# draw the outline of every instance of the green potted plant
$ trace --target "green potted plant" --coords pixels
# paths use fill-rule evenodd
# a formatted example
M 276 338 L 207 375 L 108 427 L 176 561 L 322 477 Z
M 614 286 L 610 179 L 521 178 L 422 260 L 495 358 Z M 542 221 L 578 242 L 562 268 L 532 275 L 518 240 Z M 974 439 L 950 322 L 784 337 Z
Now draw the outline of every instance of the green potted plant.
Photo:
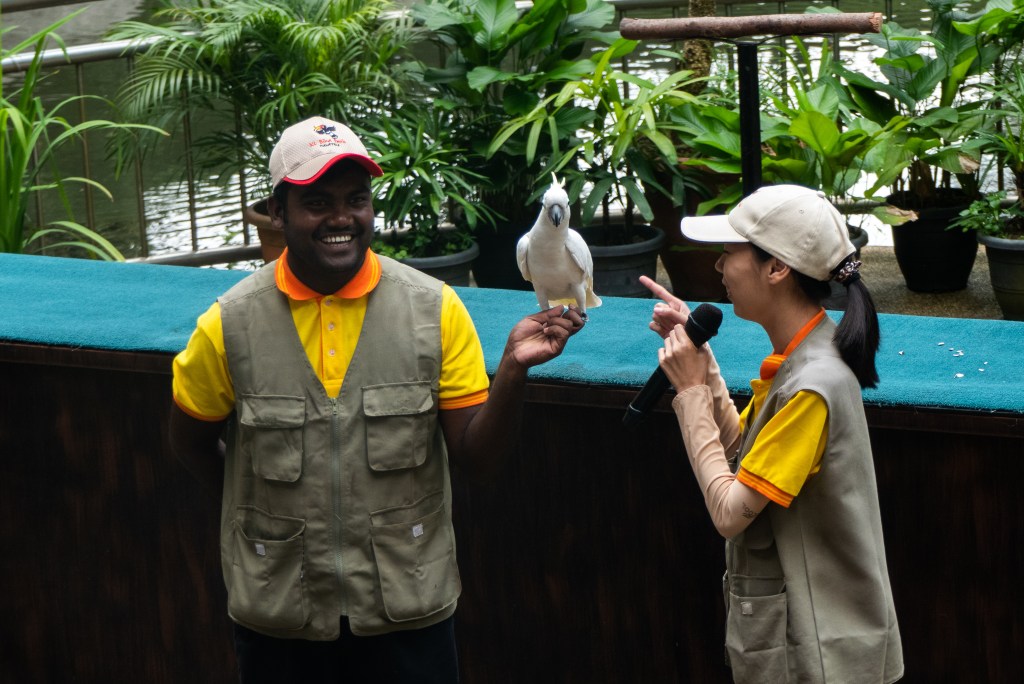
M 961 209 L 979 196 L 980 143 L 976 134 L 985 116 L 985 104 L 973 89 L 1010 45 L 986 30 L 963 30 L 972 21 L 982 21 L 986 13 L 967 14 L 957 9 L 953 0 L 927 0 L 933 16 L 929 35 L 891 23 L 884 24 L 880 33 L 864 37 L 886 52 L 875 60 L 886 80 L 878 81 L 868 75 L 838 68 L 863 116 L 880 123 L 902 114 L 910 121 L 885 147 L 875 183 L 867 190 L 868 197 L 887 187 L 886 205 L 874 213 L 893 228 L 894 252 L 909 289 L 933 293 L 965 288 L 978 248 L 973 234 L 945 230 Z
M 543 99 L 532 111 L 509 120 L 491 143 L 490 153 L 496 153 L 511 137 L 526 133 L 526 163 L 544 162 L 543 173 L 564 177 L 569 200 L 577 206 L 576 226 L 590 247 L 595 263 L 595 289 L 604 294 L 624 296 L 645 296 L 649 294 L 637 281 L 638 274 L 655 275 L 659 250 L 665 239 L 663 229 L 650 224 L 655 216 L 648 197 L 657 192 L 677 206 L 683 203 L 686 177 L 678 162 L 674 125 L 668 114 L 673 107 L 701 99 L 684 89 L 694 80 L 689 71 L 677 71 L 658 84 L 638 76 L 614 69 L 611 64 L 634 51 L 638 42 L 620 38 L 596 56 L 593 69 L 584 77 L 568 81 L 559 90 Z M 543 192 L 546 184 L 536 190 L 537 195 Z M 622 215 L 613 221 L 614 212 Z
M 100 234 L 76 221 L 69 200 L 69 189 L 74 184 L 88 186 L 113 199 L 108 191 L 101 183 L 85 178 L 61 176 L 56 161 L 68 143 L 79 140 L 91 132 L 119 130 L 125 132 L 149 131 L 162 134 L 156 127 L 126 124 L 97 118 L 73 123 L 67 114 L 86 100 L 110 104 L 101 98 L 86 96 L 70 96 L 53 105 L 46 104 L 36 91 L 43 77 L 40 71 L 43 52 L 51 42 L 63 49 L 63 42 L 55 31 L 82 12 L 83 8 L 40 30 L 8 50 L 0 44 L 0 59 L 5 60 L 31 49 L 32 58 L 14 90 L 7 91 L 7 78 L 0 82 L 0 252 L 33 253 L 88 257 L 123 261 L 124 257 L 115 245 Z M 48 204 L 60 206 L 67 218 L 35 226 L 28 220 L 31 199 L 42 193 L 57 198 Z
M 979 243 L 985 246 L 989 267 L 990 279 L 997 302 L 1006 320 L 1024 320 L 1024 207 L 1022 207 L 1019 193 L 1024 189 L 1017 180 L 1017 198 L 1008 201 L 1006 191 L 998 191 L 987 194 L 964 209 L 950 225 L 951 229 L 960 229 L 976 235 Z
M 1005 76 L 998 76 L 994 83 L 986 87 L 992 109 L 995 114 L 981 133 L 985 153 L 992 155 L 995 168 L 1009 171 L 1014 187 L 1014 197 L 1010 201 L 1005 190 L 990 192 L 961 212 L 951 227 L 976 233 L 978 242 L 986 247 L 991 282 L 996 298 L 1005 318 L 1012 320 L 1024 320 L 1024 202 L 1024 71 L 1019 64 L 1014 63 Z
M 451 113 L 445 110 L 407 105 L 379 119 L 381 129 L 367 136 L 364 140 L 385 173 L 374 181 L 376 189 L 375 207 L 383 220 L 374 242 L 374 251 L 402 261 L 454 285 L 470 285 L 470 267 L 480 250 L 472 236 L 475 231 L 494 224 L 494 213 L 479 200 L 479 187 L 487 180 L 469 168 L 466 159 L 468 152 L 452 139 Z
M 848 92 L 864 116 L 879 123 L 884 123 L 899 115 L 908 117 L 908 124 L 887 151 L 886 163 L 869 192 L 874 193 L 884 188 L 893 188 L 899 206 L 915 210 L 938 203 L 958 202 L 977 196 L 978 142 L 973 133 L 985 115 L 984 105 L 973 90 L 1007 47 L 983 31 L 970 34 L 961 30 L 963 22 L 981 17 L 983 13 L 971 15 L 956 9 L 953 0 L 926 0 L 932 15 L 932 25 L 928 35 L 887 21 L 878 34 L 865 35 L 865 39 L 885 51 L 874 61 L 887 81 L 878 81 L 863 73 L 854 72 L 837 65 L 837 73 L 847 81 Z M 959 198 L 947 200 L 949 193 L 959 191 Z
M 777 182 L 789 182 L 820 189 L 837 207 L 849 206 L 859 200 L 868 179 L 881 170 L 878 165 L 887 146 L 909 123 L 908 117 L 896 115 L 882 125 L 860 114 L 848 93 L 834 76 L 835 63 L 827 40 L 820 47 L 817 73 L 811 54 L 803 40 L 795 38 L 793 51 L 783 52 L 793 65 L 792 76 L 779 85 L 768 84 L 769 107 L 778 117 L 774 129 L 768 129 L 773 138 L 762 167 Z M 847 300 L 847 289 L 833 281 L 829 284 L 833 293 L 824 303 L 827 308 L 845 309 Z M 850 240 L 858 252 L 868 243 L 868 235 L 862 226 L 848 220 L 847 224 Z
M 190 163 L 198 174 L 239 175 L 253 197 L 264 198 L 269 192 L 266 168 L 271 150 L 285 127 L 316 114 L 347 123 L 361 138 L 370 131 L 377 113 L 390 110 L 408 86 L 419 81 L 413 63 L 400 58 L 419 32 L 391 0 L 164 0 L 168 3 L 153 15 L 154 24 L 132 21 L 120 22 L 107 34 L 110 39 L 132 41 L 146 46 L 118 97 L 131 120 L 154 122 L 168 130 L 180 131 L 184 122 L 197 118 L 207 121 L 210 132 L 193 141 Z M 261 242 L 284 245 L 281 236 L 271 235 L 269 221 L 260 221 L 260 199 L 245 216 L 261 230 Z M 121 146 L 123 154 L 138 151 L 131 139 Z M 152 151 L 153 140 L 145 140 L 142 152 Z
M 794 49 L 781 51 L 793 68 L 785 70 L 786 78 L 773 78 L 774 71 L 765 72 L 759 125 L 761 140 L 761 178 L 763 183 L 794 183 L 823 190 L 836 204 L 853 201 L 857 192 L 874 168 L 876 151 L 884 146 L 906 123 L 906 118 L 896 116 L 882 126 L 858 114 L 850 98 L 834 77 L 834 62 L 827 40 L 820 48 L 820 57 L 816 62 L 803 40 L 793 39 Z M 671 112 L 677 124 L 686 134 L 688 152 L 683 164 L 689 167 L 702 169 L 706 178 L 714 182 L 714 190 L 702 193 L 704 201 L 693 205 L 693 214 L 728 210 L 741 198 L 743 188 L 741 176 L 740 119 L 734 84 L 724 83 L 720 88 L 713 83 L 715 96 L 697 104 L 687 103 Z M 850 224 L 851 241 L 859 248 L 866 244 L 868 234 L 858 226 Z M 701 245 L 678 244 L 673 249 L 692 258 Z
M 610 43 L 618 33 L 607 30 L 615 15 L 614 7 L 605 0 L 546 0 L 520 9 L 514 0 L 416 0 L 409 8 L 413 17 L 427 32 L 427 40 L 440 56 L 440 66 L 423 65 L 424 80 L 437 91 L 431 105 L 452 112 L 452 141 L 467 152 L 468 168 L 488 180 L 480 186 L 480 200 L 497 219 L 494 228 L 481 228 L 476 235 L 481 252 L 472 271 L 479 286 L 529 289 L 529 284 L 521 278 L 515 260 L 515 243 L 535 220 L 537 209 L 532 199 L 539 183 L 549 182 L 539 158 L 528 164 L 525 153 L 528 142 L 525 134 L 508 137 L 494 154 L 488 154 L 488 145 L 508 119 L 531 111 L 545 95 L 560 88 L 566 82 L 593 71 L 593 63 L 584 52 L 594 44 Z
M 908 118 L 898 114 L 880 124 L 858 112 L 848 92 L 834 76 L 836 67 L 828 41 L 823 41 L 816 75 L 811 55 L 804 41 L 796 37 L 793 52 L 784 53 L 793 65 L 795 74 L 783 83 L 766 88 L 770 108 L 777 116 L 767 133 L 772 138 L 762 170 L 777 182 L 789 182 L 820 189 L 837 205 L 856 201 L 866 178 L 881 171 L 882 151 L 909 122 Z M 858 249 L 867 243 L 866 234 L 860 227 L 848 224 L 851 240 Z

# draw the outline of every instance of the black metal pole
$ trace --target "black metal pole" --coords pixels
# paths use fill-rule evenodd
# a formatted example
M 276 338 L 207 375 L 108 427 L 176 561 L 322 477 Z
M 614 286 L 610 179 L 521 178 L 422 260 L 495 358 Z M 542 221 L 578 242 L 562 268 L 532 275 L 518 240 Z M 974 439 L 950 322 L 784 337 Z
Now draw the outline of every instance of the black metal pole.
M 741 168 L 743 195 L 748 196 L 761 186 L 761 164 L 759 86 L 757 44 L 748 42 L 738 42 L 737 47 L 737 57 L 739 77 L 738 89 L 739 99 Z

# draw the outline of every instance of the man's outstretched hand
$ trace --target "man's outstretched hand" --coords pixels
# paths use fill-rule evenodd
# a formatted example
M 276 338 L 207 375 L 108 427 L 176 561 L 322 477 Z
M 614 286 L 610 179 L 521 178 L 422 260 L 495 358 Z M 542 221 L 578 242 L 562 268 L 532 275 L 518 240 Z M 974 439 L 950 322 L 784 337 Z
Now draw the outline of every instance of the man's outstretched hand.
M 559 306 L 525 317 L 511 331 L 506 344 L 505 353 L 507 358 L 524 369 L 544 363 L 560 355 L 564 349 L 569 338 L 584 327 L 585 321 L 578 308 L 574 304 L 567 307 Z

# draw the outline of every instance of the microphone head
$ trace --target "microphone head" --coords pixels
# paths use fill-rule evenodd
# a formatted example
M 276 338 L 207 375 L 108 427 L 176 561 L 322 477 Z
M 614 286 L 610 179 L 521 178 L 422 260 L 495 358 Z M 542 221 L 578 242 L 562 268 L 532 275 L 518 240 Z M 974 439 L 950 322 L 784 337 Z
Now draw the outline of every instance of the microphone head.
M 695 346 L 699 347 L 705 343 L 717 333 L 723 318 L 723 312 L 717 307 L 707 303 L 702 303 L 691 313 L 685 325 L 685 331 Z

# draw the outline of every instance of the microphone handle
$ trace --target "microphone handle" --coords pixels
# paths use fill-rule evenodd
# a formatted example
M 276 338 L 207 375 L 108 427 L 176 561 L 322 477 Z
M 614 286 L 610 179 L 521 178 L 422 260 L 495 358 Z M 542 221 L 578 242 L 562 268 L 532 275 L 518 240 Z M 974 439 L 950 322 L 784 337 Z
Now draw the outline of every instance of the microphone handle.
M 645 417 L 647 409 L 653 405 L 668 389 L 672 385 L 662 368 L 658 366 L 652 374 L 644 386 L 631 403 L 627 407 L 626 413 L 623 417 L 623 423 L 628 425 Z M 644 408 L 635 408 L 639 406 Z
M 672 384 L 659 364 L 645 385 L 629 405 L 622 419 L 623 424 L 629 426 L 641 420 Z M 717 333 L 722 317 L 721 312 L 718 308 L 703 302 L 688 318 L 684 328 L 686 334 L 696 348 L 701 346 Z

